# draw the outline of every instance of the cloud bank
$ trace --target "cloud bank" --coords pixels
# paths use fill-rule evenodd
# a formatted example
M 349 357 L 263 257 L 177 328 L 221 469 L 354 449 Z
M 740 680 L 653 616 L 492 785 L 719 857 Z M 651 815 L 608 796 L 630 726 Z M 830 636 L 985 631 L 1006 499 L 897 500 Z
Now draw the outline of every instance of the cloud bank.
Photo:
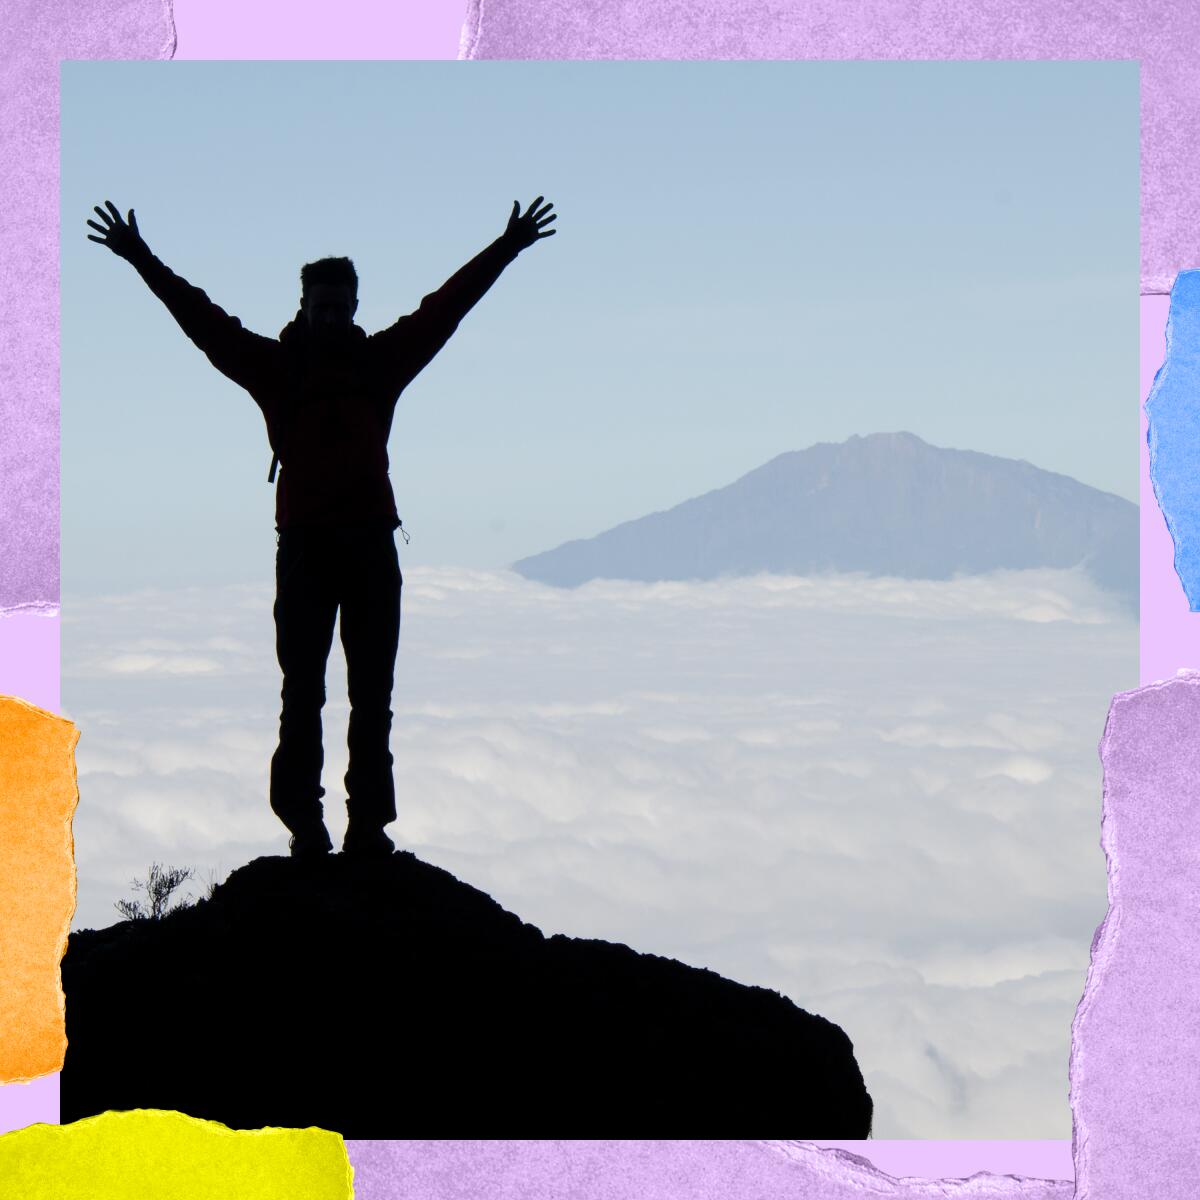
M 1098 844 L 1101 776 L 1096 750 L 1112 693 L 1136 685 L 1137 627 L 1077 571 L 1011 572 L 939 582 L 837 576 L 649 584 L 597 581 L 570 592 L 541 586 L 509 572 L 422 568 L 406 576 L 393 734 L 399 814 L 394 840 L 485 891 L 545 931 L 615 940 L 778 990 L 847 1029 L 877 1105 L 878 1138 L 1068 1138 L 1067 1063 L 1071 1018 L 1083 984 L 1091 935 L 1105 912 L 1105 864 Z M 80 805 L 75 825 L 80 888 L 77 928 L 116 921 L 112 905 L 153 860 L 196 867 L 201 882 L 262 853 L 286 853 L 286 835 L 265 804 L 278 698 L 269 584 L 104 597 L 64 604 L 63 701 L 79 729 Z M 335 840 L 344 828 L 344 673 L 335 641 L 326 714 L 326 808 Z

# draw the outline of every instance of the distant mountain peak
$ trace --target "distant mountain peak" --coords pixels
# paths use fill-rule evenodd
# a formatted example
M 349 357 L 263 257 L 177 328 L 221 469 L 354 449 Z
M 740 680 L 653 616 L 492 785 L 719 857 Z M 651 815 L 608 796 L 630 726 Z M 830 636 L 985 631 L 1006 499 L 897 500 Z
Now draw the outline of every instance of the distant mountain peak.
M 872 442 L 900 444 L 904 443 L 928 446 L 931 444 L 912 432 L 902 430 L 891 432 L 882 431 L 864 435 L 854 434 L 849 437 L 844 444 L 856 442 Z
M 512 568 L 525 577 L 558 586 L 575 586 L 595 577 L 646 581 L 706 579 L 764 573 L 803 575 L 840 571 L 938 580 L 1005 569 L 1082 567 L 1098 583 L 1136 607 L 1138 590 L 1137 507 L 1129 502 L 1023 460 L 935 446 L 908 430 L 853 435 L 842 443 L 821 443 L 781 454 L 729 484 L 676 505 L 516 562 Z

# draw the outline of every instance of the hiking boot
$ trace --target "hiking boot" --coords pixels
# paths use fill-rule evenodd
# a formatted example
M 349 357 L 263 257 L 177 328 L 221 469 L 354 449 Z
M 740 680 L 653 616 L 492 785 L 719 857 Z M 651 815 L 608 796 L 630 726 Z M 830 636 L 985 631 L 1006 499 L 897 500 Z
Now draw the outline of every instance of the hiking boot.
M 329 834 L 322 820 L 317 819 L 293 831 L 289 843 L 290 853 L 293 858 L 309 860 L 320 858 L 331 853 L 333 846 Z
M 341 852 L 351 856 L 363 858 L 382 858 L 390 856 L 394 851 L 394 844 L 384 831 L 383 826 L 372 826 L 356 825 L 352 822 L 348 825 Z

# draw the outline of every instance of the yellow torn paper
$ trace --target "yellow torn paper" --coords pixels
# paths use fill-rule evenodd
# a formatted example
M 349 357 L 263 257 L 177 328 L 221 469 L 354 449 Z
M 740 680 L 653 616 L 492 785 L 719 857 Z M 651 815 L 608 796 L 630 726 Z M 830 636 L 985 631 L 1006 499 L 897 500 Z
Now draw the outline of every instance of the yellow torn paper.
M 62 1069 L 65 1053 L 65 1008 L 59 972 L 76 898 L 71 819 L 78 798 L 74 753 L 79 735 L 72 722 L 12 696 L 0 696 L 0 1082 L 27 1081 Z
M 353 1173 L 341 1135 L 318 1129 L 273 1129 L 234 1131 L 223 1125 L 168 1111 L 138 1110 L 110 1112 L 62 1126 L 38 1124 L 0 1137 L 0 1174 L 5 1194 L 27 1200 L 353 1200 Z

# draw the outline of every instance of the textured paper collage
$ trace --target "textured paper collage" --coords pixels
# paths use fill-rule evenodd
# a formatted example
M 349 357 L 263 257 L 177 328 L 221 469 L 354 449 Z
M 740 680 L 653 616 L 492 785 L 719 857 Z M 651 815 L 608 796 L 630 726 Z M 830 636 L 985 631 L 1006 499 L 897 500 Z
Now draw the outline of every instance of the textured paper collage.
M 81 11 L 18 0 L 8 24 L 23 33 L 10 54 L 3 150 L 14 225 L 0 287 L 7 353 L 0 356 L 7 436 L 0 450 L 0 788 L 2 812 L 0 1075 L 0 1183 L 28 1196 L 187 1197 L 238 1195 L 384 1198 L 584 1195 L 604 1200 L 626 1197 L 854 1195 L 1114 1198 L 1191 1196 L 1200 1140 L 1186 1116 L 1198 1106 L 1195 982 L 1200 970 L 1188 928 L 1200 877 L 1195 837 L 1197 758 L 1191 735 L 1200 715 L 1200 637 L 1200 498 L 1189 470 L 1200 458 L 1200 406 L 1193 397 L 1200 352 L 1200 214 L 1191 131 L 1200 115 L 1200 68 L 1190 50 L 1200 34 L 1200 14 L 1156 0 L 1144 6 L 975 2 L 954 15 L 908 0 L 883 0 L 857 19 L 828 4 L 743 3 L 718 11 L 686 0 L 655 6 L 597 0 L 581 5 L 548 0 L 475 0 L 430 11 L 427 26 L 369 2 L 340 13 L 336 37 L 308 10 L 285 22 L 283 8 L 266 2 L 252 19 L 214 3 L 205 13 L 152 0 L 118 0 Z M 1142 506 L 1142 689 L 1114 697 L 1101 747 L 1105 783 L 1095 817 L 1109 872 L 1109 912 L 1093 943 L 1091 967 L 1071 1035 L 1072 1183 L 1063 1170 L 1040 1170 L 1033 1143 L 1023 1166 L 961 1180 L 970 1171 L 939 1170 L 937 1147 L 885 1154 L 795 1142 L 351 1142 L 315 1129 L 235 1133 L 217 1124 L 157 1111 L 118 1113 L 57 1128 L 57 1079 L 66 1045 L 58 964 L 75 900 L 70 827 L 77 797 L 73 752 L 81 731 L 59 715 L 57 637 L 59 616 L 58 339 L 58 96 L 60 60 L 186 58 L 187 20 L 206 36 L 204 57 L 403 58 L 414 54 L 471 59 L 1135 59 L 1141 62 L 1142 122 Z
M 150 1194 L 166 1200 L 220 1200 L 234 1194 L 246 1200 L 286 1200 L 301 1195 L 312 1200 L 351 1200 L 353 1172 L 340 1136 L 326 1131 L 269 1129 L 239 1132 L 176 1113 L 147 1111 L 111 1112 L 64 1126 L 38 1124 L 0 1137 L 0 1177 L 9 1193 L 33 1200 L 140 1200 Z
M 5 916 L 0 931 L 0 962 L 4 963 L 4 987 L 0 999 L 0 1079 L 27 1082 L 61 1069 L 65 1050 L 63 999 L 57 975 L 75 899 L 71 822 L 77 796 L 73 752 L 78 736 L 70 722 L 18 699 L 0 696 L 0 793 L 6 800 L 0 816 L 0 908 Z

